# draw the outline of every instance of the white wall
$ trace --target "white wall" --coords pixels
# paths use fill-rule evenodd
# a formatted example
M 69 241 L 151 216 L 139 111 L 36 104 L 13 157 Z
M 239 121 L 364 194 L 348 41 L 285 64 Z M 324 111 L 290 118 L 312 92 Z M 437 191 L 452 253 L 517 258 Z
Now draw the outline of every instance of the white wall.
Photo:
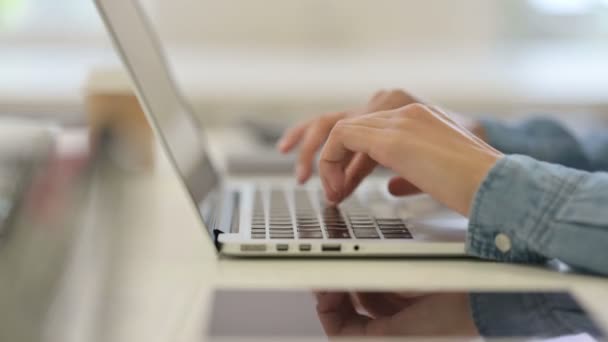
M 163 37 L 172 41 L 208 45 L 238 45 L 316 47 L 320 46 L 341 47 L 380 45 L 395 47 L 435 45 L 447 42 L 452 45 L 483 47 L 493 43 L 499 34 L 501 24 L 500 11 L 506 1 L 495 0 L 284 0 L 175 0 L 158 2 L 158 18 Z
M 525 41 L 520 33 L 526 26 L 527 0 L 149 0 L 157 1 L 153 15 L 164 44 L 168 47 L 178 79 L 199 112 L 219 121 L 230 119 L 237 115 L 259 113 L 276 117 L 341 109 L 361 103 L 377 88 L 403 87 L 455 110 L 488 113 L 524 113 L 530 111 L 554 112 L 603 111 L 608 108 L 608 100 L 603 90 L 608 82 L 608 75 L 602 68 L 608 48 L 565 46 L 545 46 L 542 40 Z

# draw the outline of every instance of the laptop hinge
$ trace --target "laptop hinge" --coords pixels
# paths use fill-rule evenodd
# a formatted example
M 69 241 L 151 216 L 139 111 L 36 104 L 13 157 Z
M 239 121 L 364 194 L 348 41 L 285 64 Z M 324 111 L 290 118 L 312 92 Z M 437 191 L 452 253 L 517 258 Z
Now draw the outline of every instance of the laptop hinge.
M 224 233 L 220 230 L 216 229 L 213 230 L 214 238 L 214 244 L 217 250 L 220 251 L 221 251 L 222 245 L 220 241 L 219 240 L 219 236 Z

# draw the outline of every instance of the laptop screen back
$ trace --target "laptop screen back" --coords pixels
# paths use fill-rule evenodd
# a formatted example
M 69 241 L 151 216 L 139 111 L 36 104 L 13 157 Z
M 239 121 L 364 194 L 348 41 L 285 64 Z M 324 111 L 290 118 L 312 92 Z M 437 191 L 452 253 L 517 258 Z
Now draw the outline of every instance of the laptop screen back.
M 189 106 L 183 99 L 177 86 L 172 77 L 163 51 L 157 36 L 143 10 L 137 0 L 96 0 L 96 4 L 119 53 L 135 84 L 139 99 L 147 115 L 198 208 L 209 231 L 213 229 L 210 217 L 202 212 L 214 212 L 208 208 L 209 196 L 219 184 L 219 178 L 207 155 L 202 132 Z

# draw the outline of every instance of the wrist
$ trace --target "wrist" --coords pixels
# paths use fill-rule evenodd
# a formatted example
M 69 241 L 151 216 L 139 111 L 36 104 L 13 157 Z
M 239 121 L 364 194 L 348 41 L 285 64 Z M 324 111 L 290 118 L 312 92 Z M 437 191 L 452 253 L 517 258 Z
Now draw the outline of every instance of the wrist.
M 479 138 L 484 141 L 487 142 L 487 135 L 484 127 L 479 120 L 471 120 L 470 128 L 469 128 L 472 133 Z
M 478 159 L 478 163 L 473 174 L 472 181 L 470 185 L 470 189 L 467 196 L 464 200 L 466 204 L 461 213 L 466 216 L 469 216 L 475 200 L 477 194 L 483 183 L 486 179 L 494 167 L 504 156 L 501 152 L 491 152 L 483 156 Z

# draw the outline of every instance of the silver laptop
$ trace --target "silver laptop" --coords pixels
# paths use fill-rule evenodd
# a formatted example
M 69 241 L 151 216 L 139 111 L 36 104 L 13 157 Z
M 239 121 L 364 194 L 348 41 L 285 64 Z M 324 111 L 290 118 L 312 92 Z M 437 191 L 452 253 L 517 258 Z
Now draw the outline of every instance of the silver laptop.
M 444 208 L 425 196 L 400 200 L 391 197 L 383 190 L 386 185 L 370 181 L 337 208 L 325 205 L 323 192 L 317 180 L 304 187 L 295 186 L 295 182 L 266 177 L 235 179 L 220 175 L 208 158 L 202 127 L 185 101 L 172 77 L 158 38 L 139 3 L 135 0 L 96 0 L 97 7 L 120 55 L 136 86 L 137 94 L 149 119 L 187 189 L 193 204 L 200 214 L 203 225 L 220 254 L 235 256 L 420 256 L 464 255 L 467 219 Z

